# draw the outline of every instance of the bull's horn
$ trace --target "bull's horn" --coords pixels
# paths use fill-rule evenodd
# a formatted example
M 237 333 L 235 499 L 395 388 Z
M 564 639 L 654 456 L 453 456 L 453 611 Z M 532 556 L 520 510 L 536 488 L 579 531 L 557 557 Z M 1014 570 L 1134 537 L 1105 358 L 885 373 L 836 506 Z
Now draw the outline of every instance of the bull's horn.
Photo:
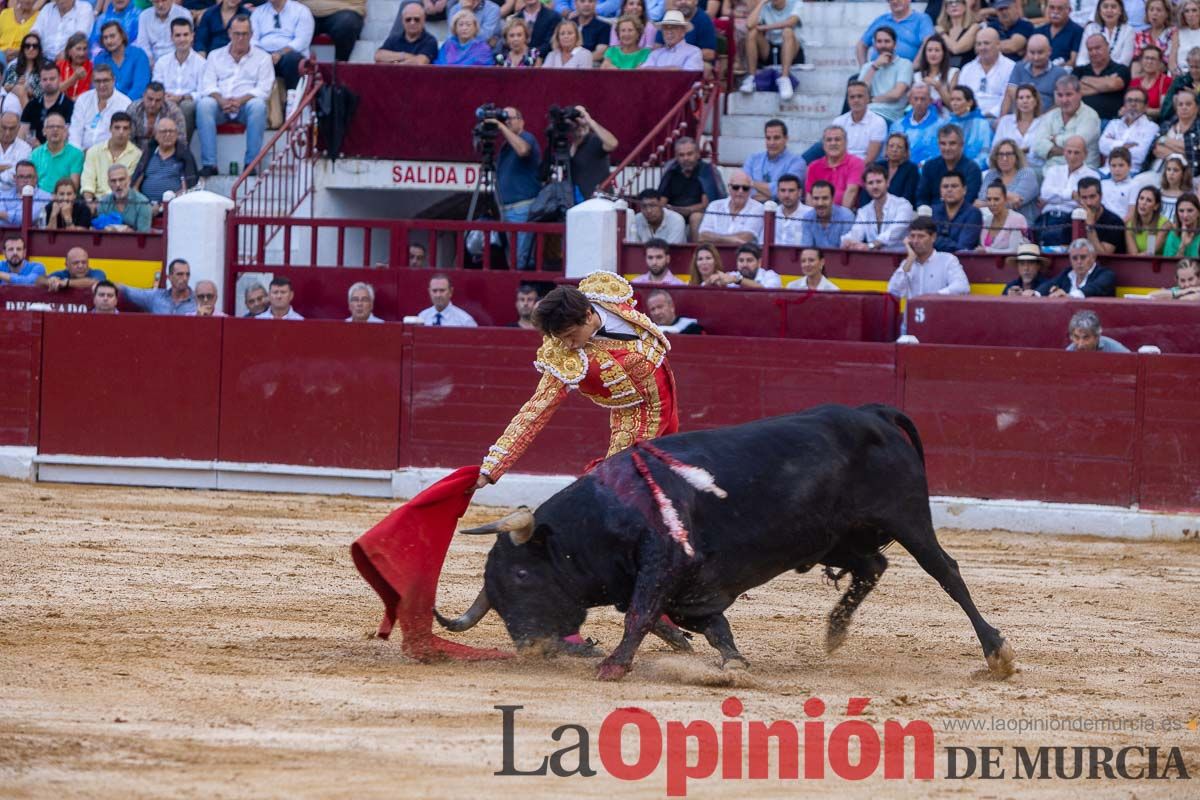
M 467 611 L 461 616 L 456 619 L 447 619 L 434 608 L 434 614 L 439 624 L 444 628 L 453 632 L 462 632 L 475 626 L 490 610 L 490 605 L 484 588 L 479 594 Z
M 479 527 L 460 531 L 460 533 L 467 535 L 489 535 L 507 532 L 515 545 L 523 545 L 532 537 L 534 526 L 534 517 L 528 507 L 522 506 L 516 511 L 503 518 Z

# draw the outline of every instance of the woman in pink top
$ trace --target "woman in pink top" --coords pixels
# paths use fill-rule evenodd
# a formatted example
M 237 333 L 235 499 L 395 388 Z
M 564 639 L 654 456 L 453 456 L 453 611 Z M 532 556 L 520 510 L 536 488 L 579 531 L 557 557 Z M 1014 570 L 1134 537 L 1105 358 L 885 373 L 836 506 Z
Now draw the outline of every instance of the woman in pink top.
M 1025 233 L 1029 225 L 1023 215 L 1009 208 L 1007 200 L 1007 191 L 1003 181 L 996 180 L 987 187 L 985 199 L 987 207 L 992 215 L 991 223 L 982 230 L 978 250 L 993 253 L 1017 252 L 1018 246 L 1027 242 Z

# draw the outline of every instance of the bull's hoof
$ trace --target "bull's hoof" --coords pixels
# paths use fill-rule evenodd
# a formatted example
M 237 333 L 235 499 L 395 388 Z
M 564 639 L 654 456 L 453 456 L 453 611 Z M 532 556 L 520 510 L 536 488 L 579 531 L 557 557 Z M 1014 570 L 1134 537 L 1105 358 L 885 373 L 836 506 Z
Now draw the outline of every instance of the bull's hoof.
M 831 654 L 842 646 L 848 637 L 848 626 L 835 626 L 831 624 L 827 630 L 825 645 L 827 654 Z
M 604 655 L 603 651 L 598 647 L 599 642 L 591 638 L 582 638 L 576 635 L 562 639 L 561 648 L 562 652 L 568 655 L 576 657 L 595 657 Z
M 745 671 L 749 670 L 749 662 L 740 656 L 735 656 L 723 660 L 721 667 L 722 670 L 727 672 L 738 671 Z
M 618 681 L 624 678 L 630 670 L 629 665 L 605 662 L 598 667 L 597 674 L 597 679 L 603 681 Z
M 1010 677 L 1016 670 L 1014 653 L 1008 642 L 1004 639 L 1000 646 L 993 653 L 985 655 L 988 667 L 993 676 L 1002 679 Z

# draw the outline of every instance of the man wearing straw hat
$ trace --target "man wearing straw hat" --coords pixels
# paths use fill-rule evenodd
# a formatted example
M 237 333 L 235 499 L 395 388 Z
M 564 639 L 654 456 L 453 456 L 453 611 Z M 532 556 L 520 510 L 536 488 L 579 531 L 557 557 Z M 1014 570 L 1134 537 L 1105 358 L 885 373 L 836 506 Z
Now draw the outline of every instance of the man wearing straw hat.
M 1017 254 L 1006 258 L 1006 266 L 1016 266 L 1018 277 L 1005 285 L 1002 294 L 1006 296 L 1041 297 L 1040 290 L 1048 279 L 1041 273 L 1051 263 L 1049 259 L 1043 256 L 1039 246 L 1035 244 L 1023 244 L 1018 247 Z
M 685 35 L 692 30 L 692 24 L 686 20 L 680 10 L 667 11 L 657 26 L 663 37 L 664 46 L 653 51 L 638 69 L 678 69 L 690 71 L 703 71 L 704 67 L 703 55 L 699 48 L 686 42 Z

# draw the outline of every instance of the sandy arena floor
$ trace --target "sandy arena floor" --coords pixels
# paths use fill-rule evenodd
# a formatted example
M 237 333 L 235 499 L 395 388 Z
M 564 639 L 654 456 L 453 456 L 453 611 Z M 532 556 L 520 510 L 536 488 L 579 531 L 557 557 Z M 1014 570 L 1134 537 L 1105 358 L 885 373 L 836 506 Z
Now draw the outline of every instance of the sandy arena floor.
M 397 643 L 370 639 L 382 606 L 349 561 L 348 544 L 394 506 L 385 500 L 131 489 L 0 483 L 0 797 L 242 797 L 467 798 L 503 791 L 530 797 L 665 796 L 665 767 L 640 783 L 621 782 L 603 772 L 596 751 L 601 721 L 614 708 L 639 705 L 665 720 L 722 722 L 720 703 L 732 694 L 743 700 L 747 720 L 803 719 L 802 703 L 813 695 L 828 702 L 828 728 L 843 720 L 848 696 L 872 698 L 864 719 L 880 727 L 886 718 L 929 721 L 936 732 L 938 781 L 926 782 L 867 781 L 692 781 L 689 797 L 879 796 L 1200 797 L 1200 731 L 1186 724 L 1200 716 L 1200 543 L 1146 543 L 985 533 L 944 535 L 981 610 L 1013 644 L 1021 671 L 1006 683 L 991 680 L 965 615 L 899 547 L 888 552 L 893 566 L 860 611 L 846 646 L 830 657 L 822 649 L 824 620 L 838 594 L 815 573 L 784 576 L 742 598 L 729 615 L 742 650 L 752 663 L 751 676 L 735 687 L 721 686 L 715 651 L 698 642 L 694 655 L 674 655 L 650 638 L 625 682 L 605 685 L 592 680 L 595 659 L 524 660 L 484 665 L 418 665 L 401 657 Z M 1192 781 L 942 780 L 945 746 L 1152 745 L 1181 747 Z M 589 729 L 594 778 L 496 777 L 502 758 L 500 704 L 518 704 L 516 764 L 526 769 L 557 748 L 549 732 L 565 722 Z M 1028 733 L 950 730 L 947 726 L 996 718 L 1032 722 L 1053 717 L 1150 720 L 1153 731 Z M 461 612 L 478 591 L 488 541 L 459 538 L 452 546 L 439 597 L 447 611 Z M 584 630 L 610 649 L 620 637 L 620 617 L 610 609 L 595 611 Z M 459 638 L 476 645 L 509 646 L 496 616 Z M 467 517 L 474 524 L 496 515 L 485 508 Z

